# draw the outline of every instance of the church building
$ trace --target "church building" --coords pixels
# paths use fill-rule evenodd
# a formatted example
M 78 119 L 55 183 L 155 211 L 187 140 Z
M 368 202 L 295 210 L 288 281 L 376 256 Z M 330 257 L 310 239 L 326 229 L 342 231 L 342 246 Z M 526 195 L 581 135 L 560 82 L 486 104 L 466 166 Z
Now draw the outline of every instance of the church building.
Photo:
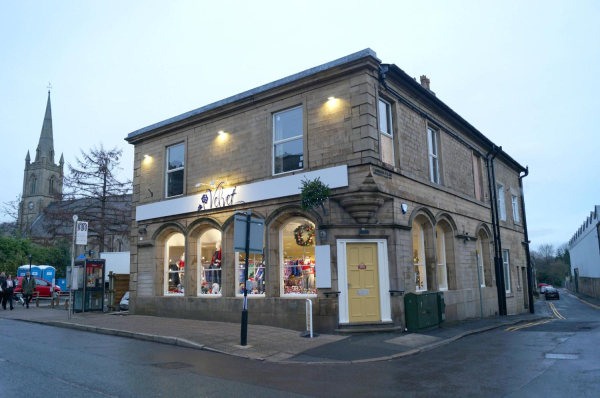
M 31 163 L 31 157 L 28 150 L 25 160 L 22 197 L 20 205 L 17 226 L 21 232 L 28 233 L 34 221 L 42 214 L 44 209 L 52 202 L 60 199 L 62 194 L 64 161 L 62 153 L 58 164 L 55 163 L 55 152 L 54 148 L 50 92 L 49 90 L 46 109 L 38 145 L 35 154 L 35 160 Z

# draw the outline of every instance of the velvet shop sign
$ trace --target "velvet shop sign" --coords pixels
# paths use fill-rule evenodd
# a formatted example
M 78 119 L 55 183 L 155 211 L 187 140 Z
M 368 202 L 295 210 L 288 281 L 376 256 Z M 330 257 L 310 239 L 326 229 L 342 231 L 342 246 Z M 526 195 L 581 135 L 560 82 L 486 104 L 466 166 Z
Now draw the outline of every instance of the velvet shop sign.
M 195 212 L 202 212 L 220 208 L 224 208 L 244 203 L 245 204 L 277 198 L 299 195 L 303 179 L 313 180 L 318 177 L 321 181 L 332 189 L 348 186 L 348 170 L 346 165 L 309 172 L 272 178 L 268 180 L 232 187 L 226 187 L 224 183 L 220 183 L 215 189 L 209 189 L 202 193 L 173 199 L 166 199 L 158 202 L 142 205 L 136 207 L 136 221 L 140 221 Z

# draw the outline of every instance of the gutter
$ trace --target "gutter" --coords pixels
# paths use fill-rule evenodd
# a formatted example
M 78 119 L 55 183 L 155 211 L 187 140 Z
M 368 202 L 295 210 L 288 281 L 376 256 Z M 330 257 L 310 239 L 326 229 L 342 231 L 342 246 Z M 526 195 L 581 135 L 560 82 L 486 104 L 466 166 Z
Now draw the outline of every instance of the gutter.
M 533 314 L 535 313 L 534 305 L 533 290 L 534 285 L 532 267 L 530 257 L 530 242 L 528 236 L 528 230 L 527 225 L 525 203 L 523 186 L 522 179 L 528 176 L 529 171 L 527 166 L 524 175 L 519 176 L 519 186 L 521 193 L 521 204 L 523 215 L 523 220 L 525 240 L 523 243 L 525 247 L 526 254 L 528 293 L 528 298 L 530 313 Z

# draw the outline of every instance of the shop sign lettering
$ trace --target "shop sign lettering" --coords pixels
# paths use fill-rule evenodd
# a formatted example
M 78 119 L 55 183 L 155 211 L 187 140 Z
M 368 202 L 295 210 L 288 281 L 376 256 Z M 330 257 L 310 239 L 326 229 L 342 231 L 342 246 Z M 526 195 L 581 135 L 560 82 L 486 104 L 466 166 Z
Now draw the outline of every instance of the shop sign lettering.
M 198 206 L 198 211 L 208 210 L 220 208 L 244 203 L 243 201 L 239 201 L 235 202 L 234 200 L 236 193 L 237 187 L 234 187 L 231 191 L 231 193 L 227 194 L 224 188 L 224 182 L 220 182 L 214 190 L 209 188 L 201 197 L 201 202 Z

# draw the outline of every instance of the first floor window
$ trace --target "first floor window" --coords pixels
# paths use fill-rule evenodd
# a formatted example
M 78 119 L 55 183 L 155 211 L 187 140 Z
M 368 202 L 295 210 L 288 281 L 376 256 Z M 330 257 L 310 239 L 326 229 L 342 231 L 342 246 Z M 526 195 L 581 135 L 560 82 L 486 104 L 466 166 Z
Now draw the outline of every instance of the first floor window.
M 437 132 L 429 127 L 428 130 L 428 140 L 429 158 L 430 178 L 431 182 L 438 184 L 440 183 L 439 170 L 438 139 Z
M 415 290 L 418 292 L 427 290 L 427 283 L 426 266 L 424 244 L 424 235 L 422 227 L 417 223 L 413 223 L 412 231 L 413 249 L 414 276 Z
M 280 249 L 283 253 L 282 258 L 282 294 L 285 295 L 317 294 L 315 275 L 315 247 L 316 241 L 315 234 L 315 225 L 307 219 L 295 219 L 286 224 L 281 230 Z
M 516 195 L 512 195 L 512 204 L 513 218 L 515 222 L 519 222 L 520 221 L 518 203 L 518 198 Z
M 482 241 L 481 237 L 480 237 L 477 244 L 478 248 L 477 258 L 478 266 L 479 278 L 479 282 L 481 287 L 486 287 L 485 280 L 483 252 L 483 248 Z
M 509 258 L 509 251 L 507 250 L 503 250 L 503 256 L 502 254 L 503 260 L 504 276 L 506 293 L 510 293 L 511 291 L 511 278 Z
M 170 197 L 182 195 L 184 191 L 184 157 L 185 159 L 184 151 L 185 147 L 183 143 L 176 145 L 167 148 L 166 183 L 166 197 Z
M 499 184 L 497 188 L 497 194 L 498 198 L 497 199 L 499 209 L 499 214 L 500 220 L 505 221 L 506 221 L 506 211 L 505 204 L 504 189 L 503 185 Z
M 379 99 L 379 121 L 381 156 L 381 161 L 387 164 L 395 165 L 394 159 L 393 136 L 391 109 L 391 104 L 386 101 Z
M 182 295 L 184 292 L 185 257 L 185 239 L 183 234 L 179 233 L 175 233 L 165 242 L 165 253 L 164 257 L 165 265 L 165 295 Z
M 31 194 L 35 194 L 36 192 L 36 178 L 33 174 L 31 177 L 30 192 Z
M 199 245 L 199 265 L 198 269 L 199 275 L 198 279 L 199 283 L 198 290 L 199 295 L 222 295 L 222 236 L 221 232 L 213 228 L 204 232 L 200 237 L 198 245 Z
M 445 240 L 445 235 L 444 231 L 440 228 L 436 228 L 436 235 L 437 257 L 437 274 L 438 280 L 439 290 L 448 290 L 447 265 L 446 259 Z
M 304 160 L 302 107 L 297 107 L 273 115 L 273 174 L 278 174 L 296 170 L 300 170 L 304 168 Z

